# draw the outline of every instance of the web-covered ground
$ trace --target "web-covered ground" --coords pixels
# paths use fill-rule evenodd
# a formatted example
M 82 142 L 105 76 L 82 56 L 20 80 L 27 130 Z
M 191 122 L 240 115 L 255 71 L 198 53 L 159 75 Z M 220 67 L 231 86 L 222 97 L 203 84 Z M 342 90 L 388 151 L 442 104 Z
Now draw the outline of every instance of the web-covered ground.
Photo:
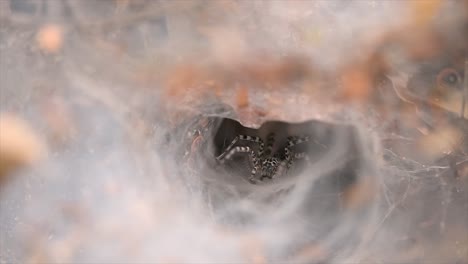
M 467 61 L 468 5 L 466 1 L 41 1 L 0 1 L 0 263 L 342 263 L 466 263 L 468 259 L 468 105 Z M 285 175 L 258 185 L 246 181 L 252 167 L 246 155 L 221 164 L 215 159 L 238 134 L 264 137 L 273 131 L 281 144 L 289 136 L 309 135 L 312 140 L 299 148 L 310 157 L 309 162 L 299 162 Z

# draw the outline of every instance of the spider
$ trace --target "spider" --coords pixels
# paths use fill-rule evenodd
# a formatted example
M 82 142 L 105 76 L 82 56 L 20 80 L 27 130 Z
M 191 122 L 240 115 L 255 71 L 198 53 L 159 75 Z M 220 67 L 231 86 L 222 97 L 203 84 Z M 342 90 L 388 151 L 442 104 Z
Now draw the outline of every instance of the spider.
M 310 141 L 309 140 L 309 136 L 297 137 L 299 136 L 289 136 L 285 146 L 274 153 L 272 152 L 275 141 L 275 133 L 269 133 L 266 139 L 266 149 L 264 142 L 259 136 L 239 135 L 234 138 L 231 143 L 216 159 L 223 164 L 227 160 L 231 160 L 234 156 L 239 154 L 248 155 L 251 167 L 251 173 L 248 179 L 250 183 L 255 184 L 271 180 L 283 175 L 288 171 L 297 159 L 308 159 L 306 152 L 295 152 L 291 149 L 296 145 Z M 251 147 L 237 144 L 242 141 L 255 143 L 258 146 L 256 151 Z

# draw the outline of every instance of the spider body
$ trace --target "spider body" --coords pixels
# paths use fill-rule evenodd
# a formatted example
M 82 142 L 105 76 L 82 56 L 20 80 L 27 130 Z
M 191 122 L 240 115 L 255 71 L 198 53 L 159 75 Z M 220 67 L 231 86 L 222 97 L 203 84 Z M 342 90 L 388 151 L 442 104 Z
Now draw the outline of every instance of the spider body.
M 308 157 L 305 152 L 295 152 L 293 148 L 296 145 L 310 141 L 308 136 L 300 137 L 288 137 L 285 145 L 273 153 L 273 149 L 275 142 L 275 133 L 269 133 L 266 139 L 266 149 L 264 142 L 260 137 L 245 135 L 240 135 L 234 138 L 231 143 L 217 158 L 218 161 L 222 163 L 232 160 L 237 155 L 247 155 L 251 169 L 251 173 L 248 179 L 250 183 L 257 184 L 263 182 L 272 180 L 285 174 L 289 170 L 296 160 L 301 159 L 307 159 Z
M 263 160 L 261 165 L 260 174 L 260 180 L 271 179 L 274 177 L 281 163 L 280 159 L 276 157 L 268 157 Z

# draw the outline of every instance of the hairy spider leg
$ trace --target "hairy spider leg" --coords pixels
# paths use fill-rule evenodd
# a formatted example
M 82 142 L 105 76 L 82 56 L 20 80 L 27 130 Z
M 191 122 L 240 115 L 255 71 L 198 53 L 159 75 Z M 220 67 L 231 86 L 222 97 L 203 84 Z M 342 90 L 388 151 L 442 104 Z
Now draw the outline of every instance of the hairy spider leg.
M 255 153 L 250 147 L 245 146 L 238 146 L 232 149 L 231 149 L 227 155 L 225 155 L 225 158 L 221 159 L 220 162 L 224 163 L 224 160 L 229 159 L 234 155 L 238 153 L 249 153 L 249 157 L 250 161 L 252 164 L 251 176 L 250 176 L 249 180 L 254 178 L 260 166 L 260 161 L 256 154 Z
M 308 159 L 308 155 L 304 152 L 300 153 L 294 153 L 293 155 L 291 148 L 299 144 L 308 142 L 311 138 L 309 136 L 305 136 L 303 137 L 288 137 L 287 140 L 287 145 L 285 148 L 285 160 L 287 163 L 286 165 L 287 169 L 290 169 L 294 161 L 298 159 L 302 159 L 303 158 Z
M 309 157 L 306 152 L 302 152 L 300 153 L 295 153 L 293 158 L 297 160 L 298 159 L 302 159 L 309 160 Z
M 244 135 L 239 135 L 234 138 L 229 146 L 225 149 L 223 153 L 216 158 L 220 161 L 224 161 L 225 157 L 228 155 L 235 145 L 239 140 L 254 142 L 259 144 L 258 152 L 261 154 L 263 151 L 264 145 L 263 141 L 260 137 Z
M 281 161 L 277 168 L 277 169 L 275 173 L 272 178 L 272 179 L 276 178 L 280 175 L 284 175 L 283 174 L 285 171 L 286 166 L 287 168 L 287 163 L 284 159 L 284 161 Z
M 260 167 L 260 161 L 259 159 L 253 150 L 249 147 L 238 146 L 234 148 L 225 156 L 225 159 L 229 159 L 234 155 L 238 153 L 249 153 L 249 158 L 252 165 L 251 176 L 250 174 L 249 181 L 253 183 L 254 183 L 255 176 L 257 172 L 257 171 Z M 224 159 L 220 161 L 224 163 Z
M 261 154 L 259 151 L 259 156 L 263 156 L 261 155 L 265 154 L 265 156 L 271 155 L 275 141 L 275 135 L 274 133 L 270 133 L 267 135 L 266 144 L 266 148 L 265 153 L 262 152 Z

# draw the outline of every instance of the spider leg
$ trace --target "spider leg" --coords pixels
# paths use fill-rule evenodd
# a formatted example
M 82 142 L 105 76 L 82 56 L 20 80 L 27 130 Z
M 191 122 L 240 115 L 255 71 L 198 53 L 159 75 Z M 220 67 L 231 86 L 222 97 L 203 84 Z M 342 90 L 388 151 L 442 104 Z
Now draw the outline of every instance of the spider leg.
M 303 152 L 299 153 L 295 153 L 293 158 L 296 160 L 301 159 L 309 160 L 309 157 L 306 152 Z
M 305 152 L 301 152 L 299 153 L 295 153 L 291 154 L 289 159 L 287 161 L 286 168 L 289 170 L 291 168 L 295 161 L 303 159 L 307 162 L 311 161 L 307 153 Z
M 219 161 L 223 163 L 226 159 L 228 160 L 234 155 L 238 153 L 249 153 L 249 157 L 253 168 L 251 172 L 254 176 L 259 167 L 259 161 L 260 161 L 255 153 L 250 147 L 246 146 L 238 146 L 234 148 L 225 155 L 223 159 L 222 159 Z
M 311 139 L 310 138 L 309 136 L 297 137 L 291 137 L 291 136 L 287 138 L 287 147 L 291 148 L 292 147 L 299 144 L 307 142 Z
M 261 153 L 259 150 L 259 154 L 260 156 L 264 154 L 267 156 L 271 154 L 272 152 L 275 141 L 275 134 L 273 133 L 269 133 L 267 136 L 267 141 L 265 153 L 263 153 L 263 148 Z
M 257 172 L 257 171 L 260 167 L 260 161 L 256 154 L 255 153 L 250 147 L 246 146 L 237 146 L 230 150 L 220 161 L 223 163 L 225 159 L 229 159 L 234 155 L 240 153 L 249 153 L 249 158 L 252 165 L 251 175 L 248 180 L 252 183 L 257 183 L 255 180 L 255 176 Z
M 260 160 L 258 156 L 256 155 L 254 151 L 250 151 L 249 157 L 252 164 L 252 168 L 250 177 L 249 177 L 248 181 L 255 184 L 257 181 L 255 179 L 256 174 L 260 167 Z
M 222 163 L 224 163 L 225 160 L 227 160 L 231 159 L 231 157 L 238 153 L 247 153 L 251 152 L 251 148 L 247 146 L 237 146 L 233 148 L 228 152 L 225 152 L 223 156 L 218 157 L 218 160 Z
M 263 152 L 264 144 L 262 139 L 258 137 L 254 136 L 243 135 L 239 135 L 234 138 L 229 146 L 225 149 L 223 153 L 218 156 L 217 158 L 219 161 L 223 161 L 227 158 L 228 154 L 232 151 L 236 143 L 241 140 L 246 141 L 254 142 L 259 144 L 259 153 Z
M 278 166 L 278 167 L 275 173 L 272 177 L 272 179 L 274 179 L 284 174 L 285 170 L 287 167 L 287 163 L 286 161 L 282 161 Z
M 299 144 L 308 142 L 311 138 L 309 136 L 306 136 L 302 137 L 288 137 L 287 141 L 287 145 L 285 148 L 285 157 L 286 165 L 287 169 L 290 169 L 292 165 L 295 160 L 304 158 L 308 161 L 308 157 L 307 153 L 303 152 L 299 153 L 293 153 L 291 149 L 293 147 Z

